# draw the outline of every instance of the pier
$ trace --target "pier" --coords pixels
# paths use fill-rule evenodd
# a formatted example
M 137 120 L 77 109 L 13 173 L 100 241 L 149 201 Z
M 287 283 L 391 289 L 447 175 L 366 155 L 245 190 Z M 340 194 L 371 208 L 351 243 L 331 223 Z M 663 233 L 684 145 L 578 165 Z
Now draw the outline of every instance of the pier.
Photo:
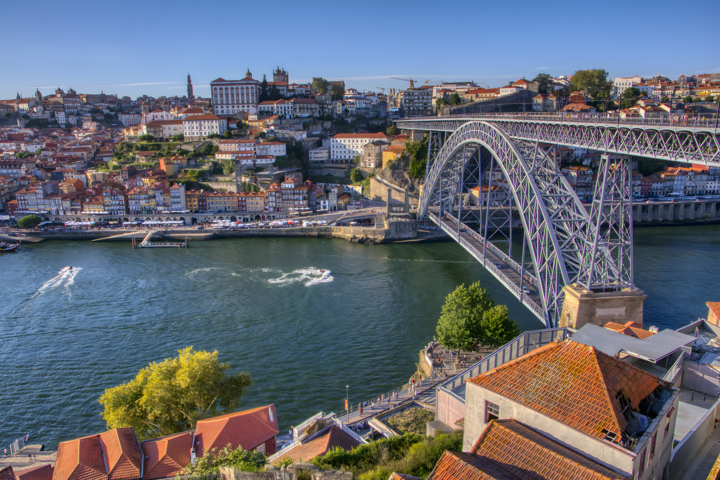
M 189 248 L 189 240 L 186 236 L 184 242 L 173 242 L 153 243 L 149 240 L 156 234 L 160 232 L 160 230 L 150 230 L 142 241 L 139 245 L 139 248 L 185 248 Z M 135 238 L 133 236 L 132 241 L 133 248 L 138 248 Z

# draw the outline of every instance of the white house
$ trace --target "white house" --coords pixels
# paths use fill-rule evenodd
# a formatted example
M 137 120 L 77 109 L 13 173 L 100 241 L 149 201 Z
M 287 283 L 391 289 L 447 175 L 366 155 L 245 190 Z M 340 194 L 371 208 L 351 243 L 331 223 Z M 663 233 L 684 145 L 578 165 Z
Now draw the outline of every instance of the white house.
M 257 155 L 262 156 L 267 156 L 269 155 L 275 157 L 282 156 L 286 156 L 286 144 L 282 142 L 277 142 L 274 141 L 270 142 L 263 142 L 256 144 L 256 149 Z
M 389 143 L 388 138 L 384 133 L 360 133 L 358 134 L 338 134 L 332 137 L 330 148 L 330 156 L 333 161 L 343 161 L 347 163 L 352 160 L 358 155 L 362 155 L 364 150 L 363 147 L 368 143 L 378 140 L 383 140 Z
M 140 113 L 136 113 L 122 113 L 118 114 L 118 119 L 123 125 L 128 126 L 135 125 L 140 123 L 142 117 Z
M 641 84 L 643 80 L 641 76 L 634 76 L 632 77 L 618 77 L 614 79 L 613 84 L 613 98 L 616 99 L 621 96 L 626 89 L 633 87 L 634 84 Z M 652 92 L 652 90 L 649 91 Z
M 187 117 L 183 120 L 183 126 L 185 139 L 191 141 L 200 140 L 208 135 L 213 134 L 222 135 L 227 129 L 227 120 L 212 114 L 206 115 L 195 115 Z

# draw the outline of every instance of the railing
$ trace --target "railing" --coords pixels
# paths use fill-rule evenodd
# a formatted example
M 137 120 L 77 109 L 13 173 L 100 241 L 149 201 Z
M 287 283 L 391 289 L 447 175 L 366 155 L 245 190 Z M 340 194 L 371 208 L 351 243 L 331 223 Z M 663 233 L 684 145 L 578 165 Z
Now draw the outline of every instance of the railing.
M 685 352 L 681 352 L 680 356 L 678 358 L 670 369 L 663 375 L 662 380 L 672 383 L 677 375 L 679 374 L 683 367 Z
M 559 342 L 563 341 L 569 337 L 569 332 L 567 328 L 552 328 L 525 332 L 494 352 L 488 355 L 465 370 L 447 381 L 439 385 L 437 389 L 442 389 L 450 393 L 454 390 L 463 385 L 469 379 L 496 368 L 529 352 L 552 342 Z
M 26 440 L 27 436 L 23 437 L 18 438 L 11 443 L 10 442 L 9 447 L 10 453 L 11 455 L 17 453 L 18 451 L 26 446 Z

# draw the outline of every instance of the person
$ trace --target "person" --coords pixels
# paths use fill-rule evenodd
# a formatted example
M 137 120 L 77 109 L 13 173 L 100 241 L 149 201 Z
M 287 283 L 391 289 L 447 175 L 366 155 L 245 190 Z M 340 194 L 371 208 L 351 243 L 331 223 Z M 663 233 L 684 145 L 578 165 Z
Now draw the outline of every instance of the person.
M 363 411 L 363 407 L 361 402 L 359 405 L 359 413 L 362 417 Z

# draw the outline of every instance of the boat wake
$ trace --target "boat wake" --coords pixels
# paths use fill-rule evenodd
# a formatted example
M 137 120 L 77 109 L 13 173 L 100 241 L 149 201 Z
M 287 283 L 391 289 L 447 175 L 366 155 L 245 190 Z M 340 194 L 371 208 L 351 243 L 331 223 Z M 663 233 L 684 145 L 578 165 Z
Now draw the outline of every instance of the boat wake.
M 77 274 L 83 268 L 77 267 L 65 267 L 59 271 L 57 276 L 54 277 L 43 284 L 31 298 L 34 298 L 48 291 L 53 290 L 64 285 L 64 290 L 67 291 L 74 283 L 74 279 Z
M 221 267 L 206 267 L 208 268 L 204 268 L 196 269 L 186 273 L 186 276 L 191 277 L 196 275 L 202 272 L 206 272 L 214 270 L 217 270 Z
M 304 282 L 304 286 L 308 287 L 323 283 L 329 283 L 334 280 L 330 270 L 325 270 L 317 269 L 310 267 L 312 268 L 298 269 L 288 273 L 284 274 L 278 278 L 268 280 L 268 283 L 273 284 L 277 284 L 281 286 Z

